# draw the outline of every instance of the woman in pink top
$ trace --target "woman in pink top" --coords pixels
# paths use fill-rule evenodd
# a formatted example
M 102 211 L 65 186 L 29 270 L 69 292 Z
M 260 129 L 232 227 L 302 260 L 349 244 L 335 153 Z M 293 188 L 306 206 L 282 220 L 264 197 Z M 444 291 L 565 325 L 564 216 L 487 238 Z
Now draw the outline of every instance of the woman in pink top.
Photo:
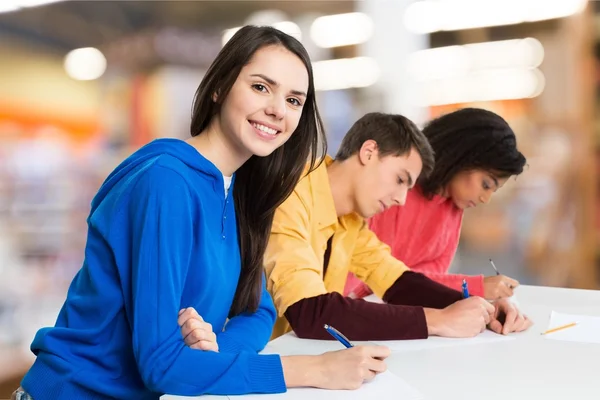
M 483 109 L 465 108 L 440 117 L 430 122 L 423 130 L 435 151 L 436 161 L 434 171 L 429 177 L 419 180 L 414 189 L 409 192 L 404 207 L 392 207 L 370 219 L 370 227 L 382 241 L 389 245 L 394 256 L 401 260 L 413 270 L 455 289 L 460 290 L 463 279 L 467 280 L 470 293 L 488 299 L 495 299 L 511 296 L 519 282 L 503 275 L 485 276 L 469 276 L 447 273 L 458 245 L 464 209 L 488 203 L 493 194 L 511 177 L 522 173 L 526 158 L 517 150 L 515 134 L 506 121 L 495 113 Z M 371 293 L 368 287 L 350 273 L 345 289 L 345 295 L 357 298 L 361 298 Z

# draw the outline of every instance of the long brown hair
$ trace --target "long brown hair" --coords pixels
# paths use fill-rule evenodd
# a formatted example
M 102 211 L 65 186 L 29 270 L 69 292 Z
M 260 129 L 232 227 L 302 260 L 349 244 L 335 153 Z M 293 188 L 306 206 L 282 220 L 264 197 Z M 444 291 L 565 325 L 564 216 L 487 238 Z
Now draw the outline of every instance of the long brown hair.
M 211 120 L 220 111 L 220 104 L 224 101 L 242 69 L 260 48 L 275 45 L 282 46 L 297 56 L 305 65 L 308 73 L 309 85 L 299 124 L 287 142 L 266 157 L 253 156 L 237 170 L 233 193 L 237 218 L 239 240 L 242 264 L 237 289 L 230 311 L 230 317 L 246 311 L 253 312 L 257 310 L 262 290 L 263 258 L 269 238 L 275 210 L 291 194 L 301 177 L 308 161 L 310 172 L 318 166 L 326 154 L 326 138 L 316 102 L 312 67 L 308 53 L 298 40 L 276 29 L 268 27 L 244 26 L 224 46 L 206 73 L 196 92 L 193 105 L 191 127 L 192 137 L 201 134 L 208 126 Z M 218 92 L 218 101 L 214 102 L 212 96 Z

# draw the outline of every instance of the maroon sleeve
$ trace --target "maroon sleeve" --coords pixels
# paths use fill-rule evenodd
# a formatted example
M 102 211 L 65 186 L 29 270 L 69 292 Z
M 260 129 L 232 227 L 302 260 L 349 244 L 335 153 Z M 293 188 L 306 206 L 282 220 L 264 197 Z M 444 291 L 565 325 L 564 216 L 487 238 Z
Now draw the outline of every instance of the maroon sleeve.
M 402 274 L 386 292 L 382 298 L 386 303 L 398 305 L 415 306 L 430 308 L 442 309 L 462 299 L 462 293 L 437 282 L 434 281 L 422 274 L 411 271 L 407 271 Z
M 350 340 L 362 341 L 375 340 L 392 340 L 423 339 L 428 337 L 428 331 L 423 307 L 373 303 L 362 300 L 351 299 L 334 292 L 300 300 L 287 309 L 285 316 L 298 337 L 310 339 L 335 340 L 324 330 L 324 325 L 328 324 L 336 328 Z

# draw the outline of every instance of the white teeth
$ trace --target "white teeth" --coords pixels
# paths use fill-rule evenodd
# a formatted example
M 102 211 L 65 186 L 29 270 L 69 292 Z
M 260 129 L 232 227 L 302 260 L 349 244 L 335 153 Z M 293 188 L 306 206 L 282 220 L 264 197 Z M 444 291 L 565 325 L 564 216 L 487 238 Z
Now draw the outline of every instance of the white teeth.
M 277 134 L 278 131 L 257 123 L 252 123 L 252 124 L 255 128 L 260 130 L 271 135 L 273 135 Z

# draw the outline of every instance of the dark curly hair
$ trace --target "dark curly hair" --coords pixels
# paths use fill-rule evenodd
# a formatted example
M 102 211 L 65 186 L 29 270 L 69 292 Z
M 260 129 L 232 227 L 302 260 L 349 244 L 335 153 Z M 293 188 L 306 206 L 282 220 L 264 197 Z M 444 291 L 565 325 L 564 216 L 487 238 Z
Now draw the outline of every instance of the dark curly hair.
M 526 158 L 517 148 L 515 133 L 504 119 L 491 111 L 475 108 L 465 108 L 442 116 L 429 122 L 422 131 L 428 139 L 435 153 L 435 166 L 433 172 L 428 176 L 420 177 L 418 183 L 424 195 L 429 198 L 443 189 L 458 172 L 478 169 L 493 172 L 499 179 L 521 174 L 526 163 Z

